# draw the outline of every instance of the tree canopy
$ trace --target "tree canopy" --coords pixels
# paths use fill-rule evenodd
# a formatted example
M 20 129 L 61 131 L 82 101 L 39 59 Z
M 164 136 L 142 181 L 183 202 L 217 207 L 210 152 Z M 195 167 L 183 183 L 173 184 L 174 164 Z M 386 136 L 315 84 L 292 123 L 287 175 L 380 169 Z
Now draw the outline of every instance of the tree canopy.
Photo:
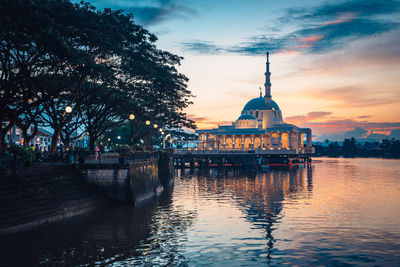
M 182 127 L 195 128 L 194 122 L 187 118 L 183 110 L 190 104 L 191 93 L 187 88 L 188 78 L 176 70 L 183 58 L 156 48 L 157 37 L 139 25 L 135 24 L 133 15 L 125 14 L 122 10 L 98 9 L 88 3 L 73 4 L 65 0 L 1 0 L 0 5 L 0 105 L 1 121 L 7 121 L 0 130 L 0 147 L 3 148 L 5 134 L 10 127 L 17 125 L 22 129 L 25 138 L 29 138 L 27 131 L 29 127 L 38 125 L 51 127 L 54 131 L 51 149 L 55 149 L 58 138 L 64 134 L 70 135 L 72 127 L 89 133 L 91 147 L 109 129 L 128 120 L 129 114 L 134 114 L 138 120 L 143 121 L 151 118 L 152 122 L 167 128 Z M 64 112 L 67 105 L 72 107 L 72 113 Z

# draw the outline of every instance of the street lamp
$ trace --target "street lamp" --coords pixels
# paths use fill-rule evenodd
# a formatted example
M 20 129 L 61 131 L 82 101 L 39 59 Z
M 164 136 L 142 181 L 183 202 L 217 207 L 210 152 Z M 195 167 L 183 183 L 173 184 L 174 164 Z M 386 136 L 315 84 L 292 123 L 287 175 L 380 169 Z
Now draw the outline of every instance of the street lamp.
M 68 106 L 65 108 L 65 112 L 67 113 L 71 113 L 72 111 L 72 107 Z
M 148 125 L 150 125 L 150 121 L 148 120 L 146 120 L 145 124 Z
M 163 149 L 165 149 L 165 142 L 168 137 L 170 137 L 170 134 L 167 134 L 163 139 Z
M 117 139 L 121 139 L 121 136 L 118 136 Z
M 158 126 L 159 125 L 155 124 L 152 126 L 156 129 Z
M 132 147 L 133 145 L 133 128 L 135 127 L 133 127 L 135 116 L 134 114 L 130 114 L 129 116 L 129 120 L 131 121 L 130 125 L 131 129 L 130 130 L 130 141 Z

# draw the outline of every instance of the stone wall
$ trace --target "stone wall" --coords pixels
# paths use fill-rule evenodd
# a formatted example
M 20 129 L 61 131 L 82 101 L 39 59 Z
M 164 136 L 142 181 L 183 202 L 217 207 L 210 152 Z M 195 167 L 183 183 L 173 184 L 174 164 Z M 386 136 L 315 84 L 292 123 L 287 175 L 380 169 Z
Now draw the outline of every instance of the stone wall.
M 159 179 L 159 174 L 158 159 L 152 159 L 142 162 L 129 162 L 130 187 L 132 191 L 133 200 L 133 204 L 137 205 L 145 200 L 158 195 L 163 191 L 163 187 Z
M 28 229 L 48 223 L 58 221 L 94 210 L 111 202 L 132 205 L 136 205 L 161 193 L 165 187 L 169 187 L 173 180 L 172 160 L 168 159 L 151 159 L 141 162 L 131 162 L 127 164 L 87 164 L 81 165 L 77 168 L 73 165 L 51 165 L 32 168 L 22 168 L 12 171 L 8 169 L 0 169 L 0 234 L 9 233 Z
M 171 161 L 168 159 L 164 160 L 154 159 L 150 159 L 140 162 L 130 162 L 127 164 L 113 164 L 85 165 L 81 167 L 81 174 L 87 178 L 90 183 L 95 185 L 111 200 L 115 202 L 131 205 L 136 205 L 147 199 L 151 198 L 160 194 L 164 187 L 170 186 L 173 180 L 171 166 L 164 163 Z
M 60 165 L 54 165 L 50 166 L 43 166 L 32 168 L 22 168 L 13 171 L 9 170 L 0 170 L 0 234 L 10 233 L 33 228 L 45 224 L 61 220 L 89 212 L 107 204 L 106 198 L 97 190 L 92 186 L 90 186 L 84 178 L 78 175 L 74 166 Z

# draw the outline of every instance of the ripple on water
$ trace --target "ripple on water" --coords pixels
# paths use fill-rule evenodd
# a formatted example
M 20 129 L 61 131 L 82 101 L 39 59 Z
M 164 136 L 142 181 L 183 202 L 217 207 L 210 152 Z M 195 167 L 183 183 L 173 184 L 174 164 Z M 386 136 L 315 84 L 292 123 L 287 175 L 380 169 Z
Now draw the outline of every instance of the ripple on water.
M 65 223 L 11 236 L 1 240 L 0 265 L 28 265 L 34 263 L 49 265 L 58 263 L 62 265 L 151 266 L 232 266 L 327 265 L 331 266 L 356 265 L 400 266 L 400 161 L 372 159 L 323 159 L 310 166 L 295 166 L 291 168 L 271 168 L 268 173 L 239 172 L 226 169 L 207 172 L 185 172 L 177 175 L 173 190 L 165 192 L 155 203 L 133 208 L 113 208 Z

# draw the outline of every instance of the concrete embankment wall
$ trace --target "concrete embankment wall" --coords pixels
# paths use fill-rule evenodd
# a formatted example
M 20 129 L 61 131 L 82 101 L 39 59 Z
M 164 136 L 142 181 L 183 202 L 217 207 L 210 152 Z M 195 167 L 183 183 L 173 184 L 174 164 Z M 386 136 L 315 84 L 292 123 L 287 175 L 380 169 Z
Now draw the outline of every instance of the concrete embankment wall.
M 78 175 L 74 166 L 58 165 L 44 166 L 32 168 L 21 168 L 15 171 L 5 170 L 1 170 L 0 177 L 0 234 L 10 233 L 30 229 L 45 224 L 58 221 L 95 210 L 99 207 L 107 204 L 106 198 L 95 188 L 89 185 L 84 178 Z
M 130 162 L 127 164 L 111 164 L 89 165 L 85 165 L 81 167 L 81 174 L 86 177 L 89 182 L 99 188 L 99 190 L 105 194 L 111 201 L 124 204 L 136 205 L 150 198 L 160 194 L 163 189 L 163 184 L 161 181 L 166 179 L 159 176 L 159 163 L 164 161 L 160 159 L 150 159 L 142 162 Z M 166 172 L 171 173 L 169 170 L 163 170 L 162 173 Z M 169 185 L 169 182 L 164 184 Z M 169 179 L 173 180 L 170 176 Z
M 159 171 L 159 161 L 168 166 L 172 166 L 170 159 L 150 159 L 143 162 L 132 162 L 128 164 L 85 164 L 77 168 L 72 165 L 59 165 L 43 166 L 32 168 L 22 168 L 18 170 L 0 170 L 0 234 L 10 233 L 28 229 L 45 224 L 58 221 L 92 211 L 111 202 L 121 204 L 136 205 L 161 193 L 164 188 L 172 183 L 172 169 Z

